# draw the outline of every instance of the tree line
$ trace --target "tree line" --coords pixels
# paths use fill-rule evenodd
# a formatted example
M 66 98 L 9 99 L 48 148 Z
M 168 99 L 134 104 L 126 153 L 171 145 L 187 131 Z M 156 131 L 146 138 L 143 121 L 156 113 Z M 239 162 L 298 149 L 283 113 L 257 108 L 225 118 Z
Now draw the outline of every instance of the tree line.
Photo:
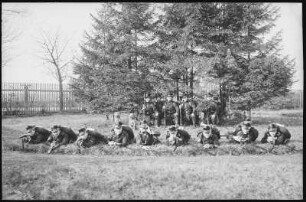
M 279 8 L 267 3 L 197 3 L 103 3 L 96 14 L 92 16 L 92 29 L 85 32 L 84 39 L 80 45 L 82 56 L 75 61 L 73 70 L 76 77 L 71 84 L 75 96 L 86 105 L 89 110 L 98 112 L 102 110 L 125 106 L 132 103 L 140 104 L 143 100 L 143 95 L 148 92 L 165 94 L 170 91 L 179 96 L 179 91 L 187 93 L 191 96 L 199 99 L 204 97 L 196 93 L 195 88 L 199 88 L 199 78 L 211 79 L 221 85 L 219 94 L 222 105 L 223 112 L 229 100 L 233 109 L 249 110 L 262 106 L 266 101 L 278 96 L 287 94 L 293 82 L 294 67 L 295 63 L 290 57 L 280 55 L 281 31 L 269 38 L 265 37 L 275 25 L 275 21 L 279 16 Z

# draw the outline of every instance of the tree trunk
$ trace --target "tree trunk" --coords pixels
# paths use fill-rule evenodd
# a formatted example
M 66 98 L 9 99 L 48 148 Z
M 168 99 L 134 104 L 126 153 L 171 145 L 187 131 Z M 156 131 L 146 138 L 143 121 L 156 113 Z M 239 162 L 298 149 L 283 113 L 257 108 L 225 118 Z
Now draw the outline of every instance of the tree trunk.
M 63 88 L 63 80 L 60 72 L 58 69 L 58 73 L 59 89 L 59 94 L 60 108 L 61 113 L 64 109 L 64 103 Z

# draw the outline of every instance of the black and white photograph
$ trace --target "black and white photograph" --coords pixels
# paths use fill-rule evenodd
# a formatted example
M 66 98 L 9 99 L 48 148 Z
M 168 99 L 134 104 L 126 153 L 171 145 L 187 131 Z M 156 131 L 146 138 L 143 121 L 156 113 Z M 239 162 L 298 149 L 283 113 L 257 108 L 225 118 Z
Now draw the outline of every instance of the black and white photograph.
M 304 84 L 303 57 L 303 4 L 298 2 L 80 2 L 7 2 L 1 2 L 1 101 L 2 117 L 1 124 L 2 200 L 293 200 L 303 200 L 303 88 Z

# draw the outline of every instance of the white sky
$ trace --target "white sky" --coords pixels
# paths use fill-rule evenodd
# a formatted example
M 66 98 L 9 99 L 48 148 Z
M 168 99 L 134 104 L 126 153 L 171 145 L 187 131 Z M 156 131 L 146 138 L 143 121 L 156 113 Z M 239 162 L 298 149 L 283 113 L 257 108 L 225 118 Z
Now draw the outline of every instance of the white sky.
M 27 14 L 20 18 L 16 18 L 12 19 L 14 29 L 23 30 L 22 34 L 18 40 L 16 40 L 14 48 L 14 54 L 18 55 L 8 66 L 2 69 L 2 82 L 46 82 L 50 83 L 57 82 L 51 75 L 41 60 L 37 56 L 38 52 L 36 40 L 41 29 L 47 32 L 52 33 L 59 29 L 64 39 L 70 39 L 69 54 L 73 51 L 79 52 L 78 44 L 83 40 L 84 31 L 87 31 L 91 28 L 92 20 L 89 13 L 96 15 L 97 10 L 101 7 L 101 3 L 2 3 L 2 9 L 16 8 L 27 10 Z M 302 23 L 302 3 L 276 3 L 280 8 L 281 17 L 276 22 L 276 27 L 272 32 L 283 30 L 283 39 L 282 43 L 283 49 L 282 53 L 296 59 L 296 73 L 293 79 L 298 81 L 292 85 L 292 89 L 303 89 L 303 58 Z

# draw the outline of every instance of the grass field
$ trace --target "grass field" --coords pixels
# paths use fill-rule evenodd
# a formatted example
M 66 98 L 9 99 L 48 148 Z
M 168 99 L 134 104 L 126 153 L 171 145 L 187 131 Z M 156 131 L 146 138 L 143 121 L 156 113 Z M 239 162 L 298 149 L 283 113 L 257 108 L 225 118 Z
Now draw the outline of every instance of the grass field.
M 30 145 L 22 152 L 18 136 L 25 132 L 26 125 L 35 124 L 50 129 L 51 125 L 59 124 L 65 126 L 69 126 L 76 131 L 84 125 L 95 128 L 103 134 L 107 134 L 112 126 L 112 120 L 105 120 L 105 116 L 80 114 L 76 115 L 57 115 L 41 117 L 15 118 L 2 119 L 2 199 L 158 199 L 303 199 L 303 111 L 254 111 L 252 114 L 254 126 L 259 130 L 258 142 L 261 139 L 268 123 L 274 121 L 287 125 L 292 135 L 291 147 L 278 146 L 273 153 L 266 152 L 270 145 L 256 143 L 263 150 L 253 146 L 243 147 L 226 143 L 226 139 L 222 138 L 220 148 L 213 150 L 216 156 L 212 156 L 204 151 L 202 147 L 195 142 L 196 133 L 200 128 L 187 127 L 186 129 L 192 136 L 189 146 L 179 147 L 174 153 L 173 148 L 163 144 L 145 148 L 138 145 L 131 145 L 126 148 L 116 148 L 100 145 L 83 150 L 81 154 L 75 154 L 76 148 L 73 144 L 61 148 L 51 155 L 46 154 L 48 147 L 44 145 Z M 234 128 L 228 125 L 220 127 L 221 135 Z M 162 143 L 165 143 L 165 129 L 161 126 L 160 130 Z M 123 122 L 127 123 L 127 115 L 123 115 Z

